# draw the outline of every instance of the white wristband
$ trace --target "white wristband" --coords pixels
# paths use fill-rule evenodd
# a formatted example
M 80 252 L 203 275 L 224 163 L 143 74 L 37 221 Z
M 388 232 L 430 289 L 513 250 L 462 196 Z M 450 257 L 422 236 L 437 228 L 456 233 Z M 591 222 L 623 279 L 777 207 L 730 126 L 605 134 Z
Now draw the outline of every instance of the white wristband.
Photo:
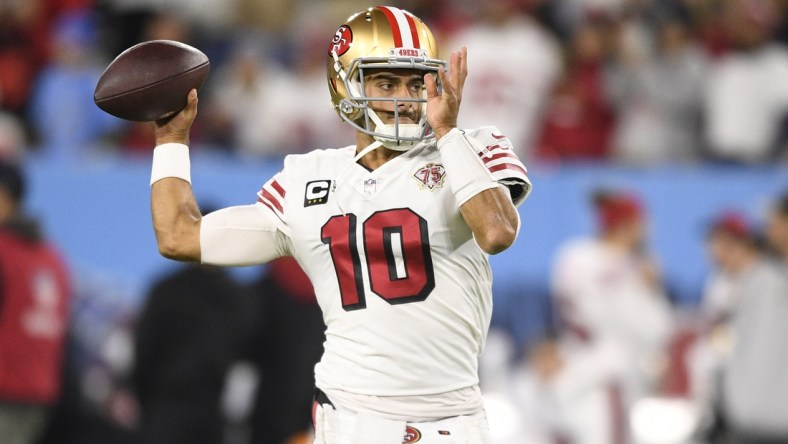
M 454 128 L 436 143 L 440 151 L 443 164 L 446 169 L 447 179 L 459 205 L 460 206 L 479 193 L 487 189 L 495 188 L 499 185 L 490 172 L 483 163 L 479 156 L 479 151 L 460 129 Z
M 153 152 L 153 158 L 150 184 L 152 185 L 159 180 L 170 177 L 179 178 L 191 184 L 189 150 L 187 145 L 176 143 L 166 143 L 156 147 Z

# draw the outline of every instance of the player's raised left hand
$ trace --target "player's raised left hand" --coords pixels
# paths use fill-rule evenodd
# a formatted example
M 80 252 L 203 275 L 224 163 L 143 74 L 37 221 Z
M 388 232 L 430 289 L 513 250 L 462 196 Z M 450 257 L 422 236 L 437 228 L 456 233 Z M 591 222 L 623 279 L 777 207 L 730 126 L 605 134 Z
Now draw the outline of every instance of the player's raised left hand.
M 425 86 L 427 90 L 427 119 L 437 140 L 457 126 L 457 118 L 461 101 L 463 88 L 467 74 L 467 49 L 464 47 L 459 50 L 451 53 L 448 74 L 442 67 L 437 71 L 442 87 L 442 94 L 438 93 L 437 83 L 431 74 L 425 75 Z

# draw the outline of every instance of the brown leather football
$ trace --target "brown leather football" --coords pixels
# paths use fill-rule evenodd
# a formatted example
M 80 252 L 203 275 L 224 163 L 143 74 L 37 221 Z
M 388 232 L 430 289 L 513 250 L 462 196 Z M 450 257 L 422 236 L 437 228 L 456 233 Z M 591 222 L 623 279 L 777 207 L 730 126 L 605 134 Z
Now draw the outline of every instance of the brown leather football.
M 177 41 L 165 40 L 154 40 L 137 44 L 124 51 L 113 60 L 101 75 L 94 93 L 94 101 L 101 109 L 117 117 L 128 120 L 145 122 L 158 120 L 179 112 L 186 104 L 188 92 L 193 88 L 200 89 L 209 74 L 210 62 L 207 56 L 196 48 Z

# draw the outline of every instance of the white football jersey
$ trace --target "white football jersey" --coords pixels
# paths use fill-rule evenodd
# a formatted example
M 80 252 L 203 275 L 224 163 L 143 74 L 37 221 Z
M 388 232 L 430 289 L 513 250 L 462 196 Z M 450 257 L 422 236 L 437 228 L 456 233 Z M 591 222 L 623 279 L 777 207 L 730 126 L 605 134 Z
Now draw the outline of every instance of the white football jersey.
M 258 205 L 287 237 L 290 251 L 312 281 L 327 329 L 324 355 L 316 368 L 316 384 L 324 390 L 341 390 L 360 395 L 403 396 L 437 394 L 477 385 L 477 361 L 487 334 L 492 309 L 491 274 L 487 255 L 479 248 L 462 217 L 448 182 L 452 173 L 445 169 L 435 142 L 423 143 L 371 171 L 353 161 L 355 146 L 286 157 L 283 170 L 266 183 L 258 194 Z M 498 181 L 511 187 L 518 205 L 531 189 L 524 167 L 512 152 L 510 142 L 491 126 L 465 132 L 488 148 L 480 156 Z

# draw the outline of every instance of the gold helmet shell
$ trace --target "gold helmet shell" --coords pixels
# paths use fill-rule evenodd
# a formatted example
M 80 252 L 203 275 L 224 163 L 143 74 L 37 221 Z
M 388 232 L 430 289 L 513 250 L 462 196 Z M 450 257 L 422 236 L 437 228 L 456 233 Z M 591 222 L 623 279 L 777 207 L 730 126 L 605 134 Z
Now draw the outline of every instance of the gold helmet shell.
M 391 148 L 404 150 L 431 135 L 426 120 L 426 90 L 420 98 L 408 99 L 366 97 L 364 87 L 364 71 L 370 69 L 390 68 L 395 69 L 416 69 L 433 73 L 447 64 L 439 59 L 437 45 L 429 28 L 417 17 L 407 11 L 393 7 L 376 6 L 352 15 L 337 30 L 328 47 L 327 75 L 332 107 L 342 119 L 358 130 L 371 135 Z M 385 125 L 367 103 L 371 101 L 418 102 L 422 109 L 420 122 L 415 125 L 399 124 L 396 118 L 394 124 Z

